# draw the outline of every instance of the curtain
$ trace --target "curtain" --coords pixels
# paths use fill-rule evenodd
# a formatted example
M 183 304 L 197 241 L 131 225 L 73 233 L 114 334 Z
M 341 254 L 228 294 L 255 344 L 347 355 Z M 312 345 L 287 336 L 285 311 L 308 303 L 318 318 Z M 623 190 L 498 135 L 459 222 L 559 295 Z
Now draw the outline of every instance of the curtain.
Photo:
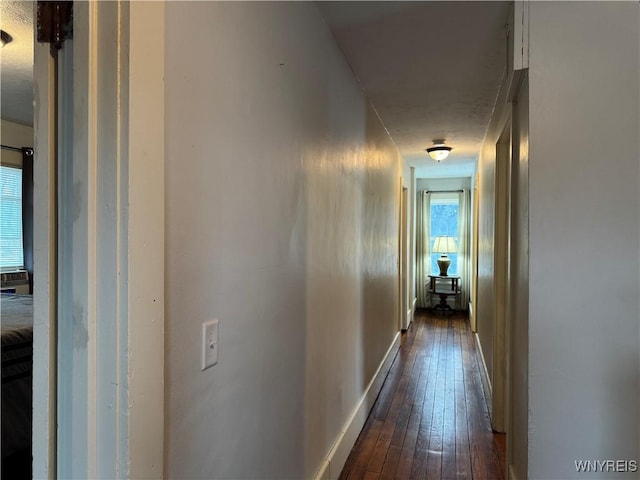
M 34 199 L 33 168 L 33 149 L 24 147 L 22 150 L 22 213 L 23 239 L 23 244 L 24 266 L 29 275 L 29 292 L 33 294 L 33 231 Z
M 430 254 L 430 217 L 429 219 L 431 194 L 421 190 L 418 195 L 417 203 L 416 256 L 416 280 L 417 308 L 427 308 L 431 307 L 430 296 L 426 289 L 427 276 L 430 272 L 431 265 Z
M 470 190 L 463 190 L 459 195 L 458 218 L 458 273 L 461 277 L 460 284 L 461 293 L 458 298 L 456 308 L 463 310 L 467 310 L 469 305 L 470 295 L 471 263 L 470 212 Z

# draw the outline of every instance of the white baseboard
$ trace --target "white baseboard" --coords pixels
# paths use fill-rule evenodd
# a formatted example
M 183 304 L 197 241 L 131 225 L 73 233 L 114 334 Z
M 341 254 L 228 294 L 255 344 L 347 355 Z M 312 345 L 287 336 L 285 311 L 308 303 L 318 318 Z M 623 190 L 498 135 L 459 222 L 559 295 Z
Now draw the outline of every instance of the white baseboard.
M 488 406 L 491 407 L 492 403 L 492 387 L 488 370 L 486 365 L 484 353 L 483 353 L 481 344 L 480 339 L 477 333 L 474 335 L 482 367 L 481 371 L 481 375 L 485 392 L 487 399 Z
M 398 332 L 389 347 L 372 379 L 367 386 L 360 400 L 335 440 L 333 445 L 312 480 L 329 480 L 338 479 L 349 455 L 359 435 L 379 393 L 400 345 L 400 332 Z

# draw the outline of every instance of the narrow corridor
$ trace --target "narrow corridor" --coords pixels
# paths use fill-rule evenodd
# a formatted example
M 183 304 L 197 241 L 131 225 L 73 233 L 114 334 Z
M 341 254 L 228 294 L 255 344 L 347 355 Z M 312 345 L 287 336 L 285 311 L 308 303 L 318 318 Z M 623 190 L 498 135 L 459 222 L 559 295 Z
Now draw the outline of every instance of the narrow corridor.
M 402 344 L 373 408 L 340 476 L 340 480 L 363 479 L 476 479 L 499 480 L 505 478 L 504 470 L 505 435 L 492 433 L 473 335 L 470 330 L 468 316 L 462 313 L 455 313 L 448 316 L 435 315 L 427 311 L 417 311 L 414 323 L 402 337 Z

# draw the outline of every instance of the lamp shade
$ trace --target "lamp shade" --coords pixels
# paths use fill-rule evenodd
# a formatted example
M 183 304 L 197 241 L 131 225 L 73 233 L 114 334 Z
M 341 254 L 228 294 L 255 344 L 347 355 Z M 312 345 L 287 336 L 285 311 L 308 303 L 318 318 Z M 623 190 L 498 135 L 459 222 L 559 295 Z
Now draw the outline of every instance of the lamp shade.
M 455 253 L 457 250 L 454 237 L 444 236 L 439 236 L 435 238 L 433 249 L 433 253 Z

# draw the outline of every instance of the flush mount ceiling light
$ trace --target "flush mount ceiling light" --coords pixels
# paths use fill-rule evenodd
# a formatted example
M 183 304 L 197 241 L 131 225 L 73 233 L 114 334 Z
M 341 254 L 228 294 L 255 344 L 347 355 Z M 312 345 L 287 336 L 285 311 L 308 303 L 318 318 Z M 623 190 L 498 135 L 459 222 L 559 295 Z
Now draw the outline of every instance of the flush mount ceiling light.
M 0 30 L 0 34 L 1 46 L 4 47 L 4 46 L 12 41 L 12 37 L 6 32 L 4 30 Z
M 449 154 L 453 147 L 446 146 L 444 140 L 433 140 L 434 145 L 431 147 L 426 149 L 430 157 L 436 161 L 439 162 L 447 158 Z

